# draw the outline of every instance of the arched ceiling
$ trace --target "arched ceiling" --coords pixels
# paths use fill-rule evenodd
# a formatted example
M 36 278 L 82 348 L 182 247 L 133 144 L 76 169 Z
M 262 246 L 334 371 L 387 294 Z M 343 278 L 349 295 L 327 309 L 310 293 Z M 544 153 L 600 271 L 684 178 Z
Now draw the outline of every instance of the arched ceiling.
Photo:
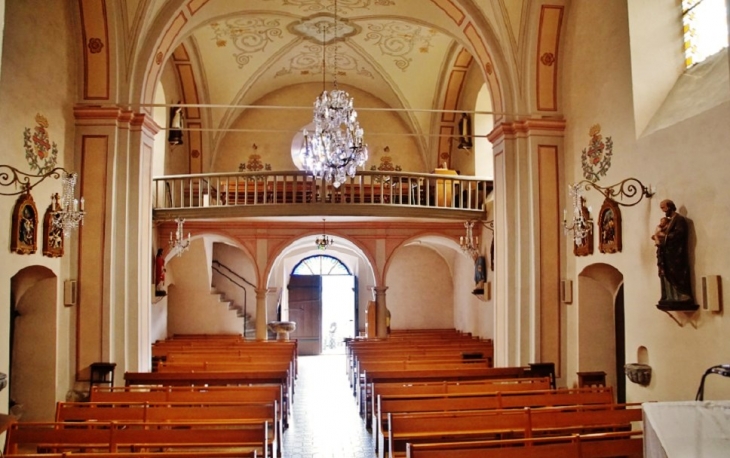
M 201 115 L 209 128 L 225 130 L 235 120 L 241 109 L 282 88 L 307 83 L 321 84 L 330 90 L 335 78 L 340 88 L 354 87 L 371 95 L 402 115 L 424 150 L 429 149 L 435 166 L 444 152 L 434 137 L 444 134 L 443 123 L 455 124 L 457 116 L 443 116 L 444 111 L 459 109 L 467 72 L 475 61 L 478 65 L 473 69 L 480 78 L 491 79 L 492 92 L 501 85 L 493 74 L 493 60 L 504 62 L 511 49 L 517 49 L 516 39 L 527 8 L 522 0 L 497 0 L 484 3 L 471 0 L 172 0 L 165 1 L 131 0 L 124 3 L 124 13 L 130 34 L 148 35 L 145 39 L 168 57 L 181 54 L 181 46 L 191 65 L 190 74 L 195 76 L 196 103 L 217 107 Z M 495 95 L 495 104 L 501 103 L 501 95 Z M 452 77 L 456 69 L 460 74 L 458 78 Z M 152 67 L 150 76 L 158 75 Z

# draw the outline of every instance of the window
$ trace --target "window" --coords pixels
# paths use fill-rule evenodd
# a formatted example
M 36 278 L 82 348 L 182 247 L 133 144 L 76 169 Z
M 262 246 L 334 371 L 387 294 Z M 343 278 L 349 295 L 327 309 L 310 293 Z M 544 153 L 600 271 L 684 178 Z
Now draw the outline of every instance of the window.
M 347 267 L 334 257 L 323 255 L 316 255 L 304 259 L 294 267 L 293 274 L 298 275 L 351 275 Z
M 689 68 L 711 56 L 728 46 L 728 39 L 727 16 L 725 0 L 682 0 L 682 11 L 686 67 Z

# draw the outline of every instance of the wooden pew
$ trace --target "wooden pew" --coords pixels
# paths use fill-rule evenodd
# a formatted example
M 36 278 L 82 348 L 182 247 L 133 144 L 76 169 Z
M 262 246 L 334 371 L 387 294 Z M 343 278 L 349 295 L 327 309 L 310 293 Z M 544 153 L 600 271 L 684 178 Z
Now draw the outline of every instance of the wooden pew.
M 453 457 L 464 458 L 593 458 L 615 457 L 634 458 L 643 458 L 643 436 L 642 431 L 630 431 L 626 432 L 617 432 L 537 438 L 482 441 L 428 443 L 407 443 L 406 458 L 449 458 Z
M 95 452 L 108 452 L 141 451 L 149 449 L 187 450 L 194 451 L 205 449 L 230 451 L 239 448 L 247 451 L 253 449 L 258 450 L 264 458 L 269 458 L 271 449 L 270 426 L 265 422 L 250 421 L 240 422 L 174 422 L 152 423 L 124 422 L 86 422 L 82 423 L 34 422 L 14 423 L 7 432 L 5 448 L 5 454 L 14 454 L 34 448 L 52 453 L 80 451 Z
M 276 402 L 280 409 L 278 416 L 282 421 L 284 428 L 288 426 L 289 409 L 284 398 L 283 387 L 279 384 L 262 385 L 234 386 L 185 387 L 139 386 L 116 387 L 93 386 L 90 393 L 90 402 L 146 402 L 155 403 L 174 402 L 197 403 L 226 402 Z
M 575 406 L 597 404 L 609 405 L 614 402 L 613 390 L 609 387 L 573 389 L 497 392 L 476 392 L 410 395 L 378 395 L 372 421 L 376 450 L 387 444 L 388 436 L 387 414 L 391 413 L 446 412 L 504 409 L 531 407 Z
M 508 378 L 519 378 L 524 376 L 524 368 L 520 367 L 495 368 L 481 367 L 475 367 L 466 363 L 463 367 L 445 369 L 437 365 L 410 370 L 395 370 L 365 371 L 363 375 L 363 382 L 356 385 L 356 398 L 361 407 L 359 411 L 367 417 L 372 414 L 366 410 L 368 406 L 372 406 L 372 398 L 369 388 L 375 383 L 389 382 L 414 383 L 429 381 L 433 382 L 478 380 Z
M 166 451 L 146 452 L 93 452 L 89 453 L 79 452 L 57 453 L 31 454 L 18 454 L 2 455 L 6 458 L 256 458 L 261 455 L 256 450 L 246 451 L 223 451 L 208 450 L 204 451 L 195 451 L 173 452 Z
M 460 381 L 453 381 L 387 382 L 371 383 L 369 387 L 370 396 L 369 403 L 365 410 L 372 416 L 375 411 L 375 404 L 378 395 L 407 395 L 461 393 L 481 393 L 515 391 L 544 390 L 550 388 L 549 378 L 542 378 L 511 378 L 483 379 Z M 371 423 L 366 424 L 369 428 Z
M 260 421 L 265 422 L 273 428 L 269 432 L 269 437 L 276 453 L 280 454 L 281 440 L 283 432 L 283 427 L 276 401 L 269 403 L 234 402 L 194 403 L 154 403 L 144 402 L 140 403 L 114 402 L 57 402 L 55 422 L 117 421 L 146 423 L 207 421 L 211 422 L 220 421 Z
M 396 456 L 404 456 L 407 443 L 462 441 L 467 440 L 489 440 L 509 438 L 528 438 L 538 436 L 581 434 L 601 432 L 629 430 L 642 421 L 641 404 L 621 404 L 557 407 L 448 412 L 408 413 L 388 414 L 388 456 L 392 458 Z M 386 455 L 383 447 L 378 452 L 381 458 Z

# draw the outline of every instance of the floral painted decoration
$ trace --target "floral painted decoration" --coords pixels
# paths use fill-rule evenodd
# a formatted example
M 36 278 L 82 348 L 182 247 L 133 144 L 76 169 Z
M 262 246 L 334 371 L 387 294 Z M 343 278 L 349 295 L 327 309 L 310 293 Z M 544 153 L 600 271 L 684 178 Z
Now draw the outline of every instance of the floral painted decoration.
M 598 181 L 601 177 L 606 175 L 611 165 L 613 142 L 611 137 L 605 137 L 605 142 L 601 134 L 601 126 L 597 124 L 591 128 L 589 132 L 591 139 L 589 146 L 582 150 L 581 158 L 583 175 L 586 179 L 594 183 Z

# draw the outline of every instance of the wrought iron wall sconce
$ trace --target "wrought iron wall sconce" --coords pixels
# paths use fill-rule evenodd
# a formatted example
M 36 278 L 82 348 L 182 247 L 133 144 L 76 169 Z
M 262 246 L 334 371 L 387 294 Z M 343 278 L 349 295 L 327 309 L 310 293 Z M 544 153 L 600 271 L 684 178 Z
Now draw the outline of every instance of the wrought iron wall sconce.
M 600 186 L 593 182 L 586 180 L 581 181 L 574 185 L 577 188 L 582 186 L 586 190 L 594 189 L 600 192 L 605 198 L 613 201 L 622 206 L 629 207 L 637 205 L 644 198 L 650 198 L 655 194 L 655 190 L 653 186 L 645 186 L 641 181 L 636 178 L 630 177 L 616 184 L 605 187 Z M 624 200 L 628 198 L 628 202 Z
M 645 185 L 636 178 L 630 177 L 610 186 L 604 187 L 588 180 L 583 180 L 573 185 L 568 185 L 569 193 L 572 198 L 573 212 L 573 218 L 569 225 L 567 221 L 567 211 L 564 211 L 563 223 L 566 234 L 572 232 L 576 246 L 582 246 L 593 231 L 593 221 L 590 217 L 591 207 L 585 208 L 585 200 L 582 195 L 583 191 L 594 189 L 601 193 L 604 197 L 618 205 L 628 207 L 635 206 L 645 198 L 651 198 L 655 193 L 654 187 Z
M 29 174 L 21 171 L 9 165 L 0 165 L 0 186 L 4 187 L 15 186 L 15 190 L 11 192 L 0 191 L 0 195 L 12 196 L 16 195 L 29 194 L 32 189 L 49 177 L 62 180 L 62 195 L 52 194 L 52 204 L 56 211 L 52 212 L 53 224 L 57 228 L 62 229 L 65 237 L 69 236 L 72 230 L 83 224 L 83 220 L 85 216 L 84 203 L 84 198 L 75 199 L 75 187 L 78 176 L 76 172 L 69 172 L 62 167 L 57 167 L 41 174 Z

